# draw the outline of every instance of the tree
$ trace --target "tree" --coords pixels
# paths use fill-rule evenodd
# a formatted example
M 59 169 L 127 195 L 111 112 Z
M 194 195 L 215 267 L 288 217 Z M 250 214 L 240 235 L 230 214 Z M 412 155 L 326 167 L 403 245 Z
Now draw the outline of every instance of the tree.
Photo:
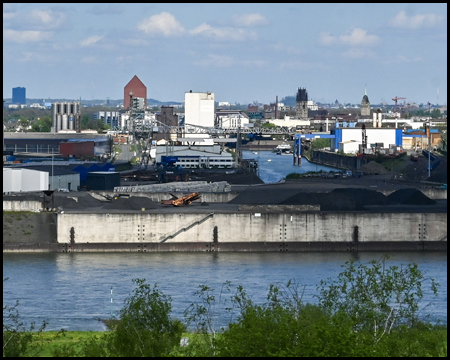
M 315 150 L 320 149 L 322 149 L 326 147 L 330 147 L 331 145 L 331 139 L 327 138 L 317 138 L 319 139 L 314 139 L 311 144 L 311 148 Z
M 132 295 L 125 300 L 125 305 L 120 311 L 120 318 L 118 324 L 114 329 L 107 341 L 109 353 L 113 356 L 135 357 L 152 356 L 157 357 L 167 355 L 175 346 L 179 346 L 182 333 L 185 329 L 184 325 L 178 320 L 171 318 L 170 313 L 172 308 L 170 296 L 165 295 L 158 289 L 156 284 L 152 287 L 145 282 L 145 279 L 134 279 L 133 281 L 137 286 L 133 291 Z
M 88 115 L 84 114 L 86 115 L 82 115 L 81 120 L 81 125 L 82 129 L 87 129 L 88 127 L 88 123 L 90 119 Z
M 49 116 L 42 116 L 44 117 L 40 117 L 39 120 L 32 125 L 32 129 L 31 130 L 35 132 L 51 132 L 52 120 Z
M 30 121 L 25 118 L 20 118 L 18 122 L 18 125 L 21 131 L 26 131 L 28 128 L 30 124 Z
M 354 331 L 371 331 L 375 343 L 395 329 L 402 326 L 413 327 L 419 323 L 419 304 L 423 296 L 422 283 L 427 279 L 430 283 L 431 290 L 436 296 L 438 284 L 432 278 L 426 279 L 415 263 L 400 267 L 394 266 L 386 267 L 387 256 L 383 256 L 380 260 L 358 265 L 353 262 L 345 262 L 344 269 L 335 280 L 323 280 L 318 287 L 320 293 L 319 298 L 320 305 L 331 315 L 343 316 L 351 321 Z

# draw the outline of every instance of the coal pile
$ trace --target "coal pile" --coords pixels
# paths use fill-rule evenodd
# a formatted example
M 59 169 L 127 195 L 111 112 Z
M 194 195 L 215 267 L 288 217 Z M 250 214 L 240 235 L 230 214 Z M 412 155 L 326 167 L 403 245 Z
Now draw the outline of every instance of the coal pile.
M 265 205 L 282 204 L 284 200 L 292 196 L 292 190 L 280 189 L 262 189 L 262 188 L 255 191 L 251 190 L 242 192 L 232 200 L 227 203 L 231 204 L 254 205 Z
M 374 161 L 370 161 L 370 162 L 360 167 L 359 171 L 360 170 L 367 174 L 383 175 L 387 174 L 387 172 L 386 168 L 382 165 Z
M 298 193 L 283 201 L 279 204 L 288 205 L 320 205 L 320 209 L 323 211 L 346 211 L 365 210 L 364 206 L 369 205 L 389 205 L 390 202 L 385 195 L 377 191 L 357 188 L 339 188 L 327 193 Z
M 398 204 L 411 205 L 433 205 L 437 202 L 429 198 L 425 195 L 419 190 L 411 188 L 406 188 L 404 189 L 400 189 L 392 193 L 387 197 L 390 202 Z
M 280 204 L 285 205 L 320 205 L 320 210 L 327 211 L 340 211 L 363 210 L 363 208 L 357 204 L 354 198 L 345 194 L 337 193 L 332 192 L 326 193 L 299 193 L 281 202 Z

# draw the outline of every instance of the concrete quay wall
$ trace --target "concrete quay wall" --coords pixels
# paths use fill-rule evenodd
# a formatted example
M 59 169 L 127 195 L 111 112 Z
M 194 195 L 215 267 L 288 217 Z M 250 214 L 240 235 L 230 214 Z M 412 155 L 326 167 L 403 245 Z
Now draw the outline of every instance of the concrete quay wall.
M 106 244 L 143 244 L 212 243 L 220 244 L 241 242 L 246 243 L 308 243 L 315 242 L 352 243 L 415 242 L 443 242 L 447 242 L 447 222 L 446 213 L 331 213 L 324 212 L 294 213 L 260 213 L 254 212 L 240 213 L 128 213 L 124 214 L 104 213 L 65 213 L 58 214 L 57 225 L 57 242 L 63 244 L 85 244 L 89 243 Z

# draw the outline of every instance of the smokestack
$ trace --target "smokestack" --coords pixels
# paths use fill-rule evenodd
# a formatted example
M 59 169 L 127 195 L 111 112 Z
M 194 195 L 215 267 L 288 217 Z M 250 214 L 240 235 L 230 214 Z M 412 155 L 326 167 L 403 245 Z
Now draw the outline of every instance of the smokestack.
M 376 128 L 377 126 L 377 113 L 375 112 L 373 112 L 373 128 Z
M 276 102 L 275 115 L 275 119 L 278 119 L 278 96 L 276 96 Z
M 381 109 L 378 109 L 378 122 L 379 126 L 377 127 L 382 128 L 382 114 Z

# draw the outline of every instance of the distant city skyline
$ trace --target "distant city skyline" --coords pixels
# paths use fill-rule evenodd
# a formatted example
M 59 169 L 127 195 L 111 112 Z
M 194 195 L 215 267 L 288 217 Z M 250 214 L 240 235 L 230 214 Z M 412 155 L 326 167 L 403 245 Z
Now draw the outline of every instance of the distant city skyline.
M 15 87 L 25 87 L 29 98 L 68 99 L 122 99 L 125 86 L 136 74 L 147 88 L 147 98 L 165 102 L 183 102 L 185 92 L 214 92 L 216 102 L 248 104 L 255 100 L 268 104 L 286 96 L 295 96 L 298 87 L 307 88 L 309 99 L 322 103 L 360 103 L 366 92 L 371 104 L 386 103 L 393 106 L 395 97 L 405 97 L 407 102 L 447 105 L 447 3 L 360 3 L 356 4 L 234 3 L 174 3 L 133 4 L 77 3 L 12 3 L 3 5 L 3 92 L 6 99 Z

